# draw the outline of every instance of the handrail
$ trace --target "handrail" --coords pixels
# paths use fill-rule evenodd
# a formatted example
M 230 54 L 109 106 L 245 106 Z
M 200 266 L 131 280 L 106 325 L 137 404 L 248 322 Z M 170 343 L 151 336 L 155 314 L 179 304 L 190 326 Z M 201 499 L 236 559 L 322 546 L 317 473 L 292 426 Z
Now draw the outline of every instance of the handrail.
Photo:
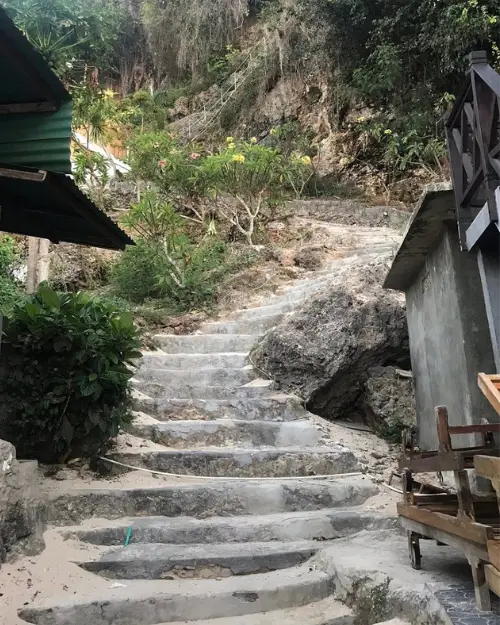
M 469 73 L 466 83 L 449 116 L 446 126 L 447 139 L 455 194 L 461 248 L 469 250 L 477 245 L 493 223 L 499 223 L 500 195 L 500 76 L 488 63 L 486 52 L 471 52 Z

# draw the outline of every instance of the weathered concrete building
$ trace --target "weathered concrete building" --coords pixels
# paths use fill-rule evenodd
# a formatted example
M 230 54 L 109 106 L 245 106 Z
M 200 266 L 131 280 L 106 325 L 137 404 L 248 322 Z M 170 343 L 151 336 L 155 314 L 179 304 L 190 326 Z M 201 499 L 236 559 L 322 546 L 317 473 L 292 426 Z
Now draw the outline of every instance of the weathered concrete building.
M 451 184 L 441 183 L 427 188 L 416 208 L 384 285 L 386 288 L 404 291 L 406 296 L 412 366 L 415 384 L 419 446 L 425 450 L 435 450 L 438 446 L 434 406 L 447 405 L 451 425 L 476 424 L 483 416 L 492 422 L 498 421 L 498 416 L 480 390 L 477 383 L 478 372 L 495 372 L 494 355 L 478 264 L 475 256 L 461 250 L 455 213 L 455 199 Z M 473 435 L 455 437 L 454 442 L 458 447 L 478 444 Z

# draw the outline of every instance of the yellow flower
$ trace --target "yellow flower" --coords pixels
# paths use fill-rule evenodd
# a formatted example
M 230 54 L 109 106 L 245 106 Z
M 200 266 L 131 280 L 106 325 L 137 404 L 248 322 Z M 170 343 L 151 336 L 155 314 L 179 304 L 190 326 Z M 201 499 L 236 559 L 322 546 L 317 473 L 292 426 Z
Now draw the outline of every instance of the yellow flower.
M 307 154 L 300 159 L 302 163 L 306 165 L 310 165 L 312 161 L 311 160 L 311 159 Z
M 251 139 L 251 143 L 254 144 L 258 143 L 257 142 L 257 138 L 256 137 L 252 137 Z
M 111 89 L 107 89 L 103 91 L 104 100 L 105 99 L 113 99 L 115 95 L 114 91 Z
M 361 116 L 357 118 L 357 122 L 360 123 L 364 122 L 367 119 L 363 116 Z
M 241 163 L 245 162 L 245 156 L 242 154 L 235 154 L 232 159 L 234 162 Z
M 276 128 L 272 128 L 270 131 L 270 135 L 272 136 L 276 136 L 278 131 L 277 130 Z
M 227 137 L 226 140 L 227 143 L 233 143 L 235 141 L 233 137 L 229 136 L 231 137 Z
M 227 147 L 229 148 L 227 149 L 235 149 L 235 143 L 231 142 L 232 143 L 228 143 Z
M 384 134 L 388 135 L 392 134 L 392 130 L 388 129 L 386 129 Z

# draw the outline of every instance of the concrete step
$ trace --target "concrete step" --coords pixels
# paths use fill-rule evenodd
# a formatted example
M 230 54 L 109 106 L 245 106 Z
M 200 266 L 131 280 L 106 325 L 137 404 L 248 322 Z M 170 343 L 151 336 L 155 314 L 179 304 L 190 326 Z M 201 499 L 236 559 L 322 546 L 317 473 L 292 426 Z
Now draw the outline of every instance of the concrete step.
M 47 521 L 54 525 L 74 525 L 91 518 L 116 519 L 123 517 L 143 517 L 158 516 L 171 517 L 188 516 L 198 518 L 206 518 L 212 516 L 232 517 L 238 515 L 261 515 L 309 510 L 320 510 L 360 505 L 379 491 L 368 478 L 345 477 L 340 479 L 320 480 L 254 481 L 236 480 L 232 481 L 218 480 L 150 488 L 118 488 L 70 489 L 64 493 L 47 493 Z
M 295 568 L 248 576 L 236 576 L 221 580 L 141 581 L 128 581 L 125 587 L 103 588 L 100 592 L 87 595 L 70 595 L 55 603 L 51 601 L 36 604 L 22 609 L 18 615 L 26 621 L 39 625 L 115 625 L 147 625 L 240 616 L 298 607 L 327 598 L 334 591 L 331 575 L 312 569 L 306 564 Z
M 160 349 L 169 354 L 186 354 L 244 352 L 249 352 L 253 345 L 257 342 L 259 337 L 254 335 L 223 335 L 219 334 L 169 335 L 158 334 L 153 337 L 154 344 Z
M 222 334 L 226 335 L 249 334 L 261 335 L 284 320 L 289 313 L 279 313 L 254 319 L 246 320 L 210 322 L 202 325 L 200 330 L 209 334 Z
M 291 447 L 295 446 L 312 447 L 317 446 L 321 438 L 321 432 L 311 421 L 305 420 L 291 422 L 249 421 L 224 419 L 203 421 L 195 420 L 172 421 L 164 423 L 138 416 L 127 430 L 133 435 L 151 440 L 167 447 L 182 448 L 230 446 L 235 446 L 241 448 L 280 447 Z
M 245 420 L 292 421 L 306 418 L 308 414 L 303 407 L 299 398 L 292 395 L 274 393 L 267 391 L 267 395 L 261 397 L 214 399 L 156 399 L 143 396 L 136 396 L 133 400 L 133 406 L 135 410 L 149 414 L 159 420 L 186 419 L 241 419 Z
M 214 543 L 193 545 L 189 544 L 168 545 L 163 543 L 134 544 L 107 551 L 98 560 L 77 562 L 80 567 L 109 579 L 213 579 L 238 575 L 248 575 L 289 568 L 303 563 L 318 551 L 319 543 L 312 541 L 297 541 L 293 542 Z
M 348 449 L 339 445 L 333 445 L 329 447 L 317 447 L 307 450 L 300 448 L 279 448 L 252 450 L 233 448 L 215 448 L 133 452 L 109 452 L 106 458 L 135 467 L 145 468 L 156 471 L 189 476 L 224 477 L 283 477 L 334 474 L 356 472 L 359 468 L 356 458 Z M 130 471 L 128 469 L 109 463 L 103 458 L 102 463 L 104 469 L 115 475 Z
M 258 307 L 238 310 L 234 311 L 229 315 L 228 319 L 235 320 L 253 320 L 268 317 L 274 315 L 278 315 L 282 313 L 292 312 L 300 307 L 308 301 L 307 295 L 293 301 L 270 303 L 271 300 Z
M 226 385 L 184 385 L 180 384 L 176 385 L 165 384 L 149 381 L 133 379 L 133 387 L 149 398 L 164 398 L 209 400 L 216 399 L 232 399 L 253 398 L 267 396 L 274 389 L 275 383 L 271 380 L 267 380 L 257 379 L 248 384 L 231 388 Z
M 275 610 L 268 612 L 227 618 L 204 620 L 194 622 L 174 623 L 170 625 L 353 625 L 355 621 L 355 616 L 349 608 L 332 597 L 300 607 L 282 610 Z M 404 625 L 402 624 L 390 623 L 393 625 Z
M 68 539 L 75 539 L 96 545 L 111 546 L 123 545 L 131 527 L 130 544 L 143 543 L 157 543 L 178 544 L 291 541 L 306 540 L 323 541 L 345 537 L 363 530 L 369 531 L 396 527 L 398 518 L 382 513 L 354 507 L 343 509 L 312 510 L 251 516 L 215 517 L 200 519 L 185 517 L 170 518 L 160 517 L 132 518 L 111 522 L 104 527 L 101 521 L 97 527 L 83 528 L 79 526 L 62 530 L 63 536 Z
M 161 351 L 156 352 L 145 352 L 141 363 L 141 368 L 154 369 L 194 370 L 210 368 L 221 369 L 239 369 L 244 368 L 247 364 L 247 360 L 248 352 L 213 353 L 187 354 L 166 354 Z
M 164 383 L 170 387 L 181 386 L 224 386 L 229 389 L 247 384 L 258 377 L 258 374 L 251 365 L 240 369 L 215 368 L 183 369 L 141 368 L 135 373 L 134 378 L 136 380 L 161 384 Z

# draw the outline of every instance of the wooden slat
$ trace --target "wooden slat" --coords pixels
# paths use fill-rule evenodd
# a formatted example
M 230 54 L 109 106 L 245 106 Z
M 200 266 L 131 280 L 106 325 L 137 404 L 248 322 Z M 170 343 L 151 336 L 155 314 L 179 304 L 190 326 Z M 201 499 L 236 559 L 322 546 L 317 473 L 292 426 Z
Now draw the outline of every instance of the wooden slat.
M 500 433 L 500 423 L 490 423 L 488 424 L 481 424 L 461 426 L 450 426 L 448 429 L 449 433 L 453 435 L 467 434 L 482 433 Z
M 495 594 L 500 597 L 500 571 L 496 568 L 490 564 L 486 564 L 484 568 L 485 568 L 485 574 L 487 583 L 491 591 Z
M 476 472 L 478 475 L 494 482 L 500 480 L 500 457 L 496 456 L 491 456 L 477 455 L 474 459 L 474 464 Z
M 489 540 L 487 544 L 489 561 L 495 567 L 500 570 L 500 538 Z
M 433 527 L 460 537 L 466 540 L 486 546 L 488 540 L 493 538 L 494 534 L 492 528 L 466 519 L 461 519 L 437 512 L 431 512 L 423 508 L 409 505 L 399 502 L 397 505 L 398 514 L 402 516 Z
M 481 372 L 478 376 L 478 384 L 481 390 L 493 407 L 498 414 L 500 414 L 500 391 L 496 384 L 500 376 L 489 376 Z

